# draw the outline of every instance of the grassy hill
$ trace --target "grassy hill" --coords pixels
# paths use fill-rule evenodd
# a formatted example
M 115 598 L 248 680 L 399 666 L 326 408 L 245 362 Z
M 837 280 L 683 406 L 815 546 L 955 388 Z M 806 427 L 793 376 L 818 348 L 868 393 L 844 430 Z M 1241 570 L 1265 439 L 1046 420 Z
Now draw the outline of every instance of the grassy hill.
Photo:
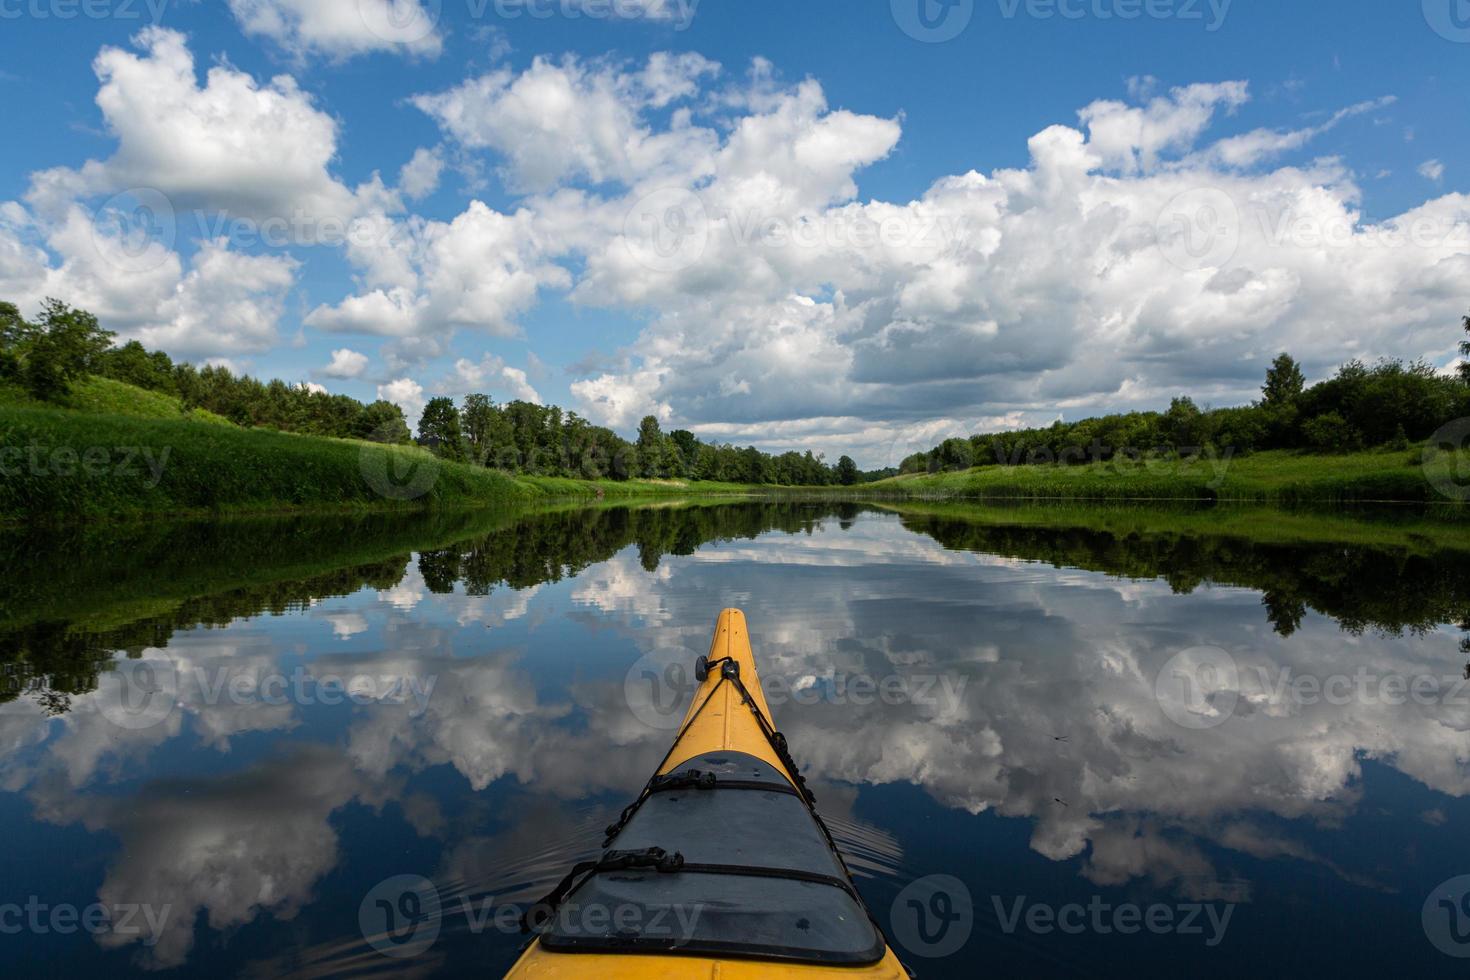
M 186 411 L 177 398 L 94 376 L 76 384 L 62 407 L 34 402 L 19 388 L 0 386 L 0 522 L 31 520 L 60 521 L 143 515 L 194 515 L 315 510 L 338 511 L 480 506 L 565 497 L 623 498 L 694 493 L 742 493 L 752 489 L 741 485 L 663 481 L 587 481 L 541 477 L 514 477 L 495 470 L 443 461 L 421 448 L 241 428 L 203 410 Z
M 24 407 L 29 408 L 63 408 L 90 413 L 161 419 L 183 419 L 227 425 L 231 424 L 228 420 L 203 409 L 186 410 L 178 397 L 137 387 L 107 378 L 90 376 L 74 383 L 72 389 L 59 405 L 36 402 L 19 386 L 0 384 L 0 408 Z
M 438 461 L 422 450 L 240 428 L 197 421 L 41 408 L 2 408 L 0 416 L 0 519 L 39 518 L 90 518 L 134 513 L 169 514 L 300 509 L 355 509 L 510 501 L 529 497 L 534 492 L 501 473 Z

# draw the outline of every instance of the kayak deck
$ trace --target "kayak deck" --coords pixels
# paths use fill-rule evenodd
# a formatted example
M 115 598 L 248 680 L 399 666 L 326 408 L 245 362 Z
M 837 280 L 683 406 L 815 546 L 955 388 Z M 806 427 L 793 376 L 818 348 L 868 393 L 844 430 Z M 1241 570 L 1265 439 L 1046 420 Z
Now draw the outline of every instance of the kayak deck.
M 775 732 L 756 669 L 743 613 L 729 608 L 719 615 L 703 677 L 668 754 L 639 798 L 610 829 L 603 858 L 577 867 L 547 908 L 539 933 L 507 976 L 514 978 L 604 977 L 737 978 L 791 974 L 805 977 L 898 978 L 907 976 L 862 903 L 779 735 Z

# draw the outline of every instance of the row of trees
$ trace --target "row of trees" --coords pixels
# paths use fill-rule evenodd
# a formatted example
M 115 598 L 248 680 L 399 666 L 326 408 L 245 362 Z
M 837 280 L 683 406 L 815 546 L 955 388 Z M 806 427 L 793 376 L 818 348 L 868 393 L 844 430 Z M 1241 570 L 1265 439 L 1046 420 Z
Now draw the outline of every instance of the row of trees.
M 450 398 L 431 399 L 417 423 L 418 440 L 443 458 L 524 474 L 596 479 L 691 479 L 767 485 L 804 486 L 852 485 L 866 478 L 846 455 L 833 467 L 812 452 L 771 455 L 750 447 L 703 443 L 686 429 L 663 433 L 656 417 L 643 418 L 634 443 L 561 408 L 516 401 L 499 405 L 483 394 L 470 394 L 459 407 Z M 277 380 L 265 382 L 220 367 L 176 363 L 163 351 L 149 351 L 136 340 L 115 347 L 114 334 L 101 328 L 93 315 L 49 299 L 36 322 L 27 322 L 13 305 L 0 302 L 0 381 L 19 382 L 38 400 L 64 403 L 75 381 L 92 374 L 179 398 L 185 410 L 202 409 L 238 425 L 321 436 L 406 444 L 414 439 L 400 407 L 382 399 L 369 404 Z
M 470 394 L 459 407 L 448 397 L 435 398 L 426 405 L 418 425 L 419 441 L 444 458 L 523 474 L 592 479 L 686 479 L 768 485 L 799 486 L 853 485 L 863 477 L 852 459 L 845 456 L 833 467 L 810 451 L 772 455 L 753 448 L 703 442 L 687 429 L 664 433 L 656 416 L 642 419 L 635 442 L 627 441 L 609 429 L 593 425 L 576 413 L 516 400 L 500 406 L 483 394 Z
M 1369 367 L 1357 359 L 1344 364 L 1332 378 L 1308 387 L 1299 364 L 1285 352 L 1273 361 L 1262 389 L 1262 398 L 1246 407 L 1203 410 L 1187 397 L 1175 398 L 1167 411 L 1114 414 L 1041 428 L 975 435 L 967 439 L 950 439 L 931 450 L 904 458 L 900 468 L 903 473 L 954 471 L 987 465 L 1011 465 L 1059 461 L 1079 463 L 1111 459 L 1120 452 L 1161 454 L 1212 451 L 1242 454 L 1269 449 L 1294 449 L 1321 452 L 1346 452 L 1377 446 L 1403 447 L 1428 437 L 1447 422 L 1470 415 L 1470 360 L 1460 364 L 1457 376 L 1446 376 L 1427 363 L 1385 359 Z M 1461 352 L 1470 359 L 1470 340 L 1461 344 Z M 1462 324 L 1470 335 L 1470 316 Z

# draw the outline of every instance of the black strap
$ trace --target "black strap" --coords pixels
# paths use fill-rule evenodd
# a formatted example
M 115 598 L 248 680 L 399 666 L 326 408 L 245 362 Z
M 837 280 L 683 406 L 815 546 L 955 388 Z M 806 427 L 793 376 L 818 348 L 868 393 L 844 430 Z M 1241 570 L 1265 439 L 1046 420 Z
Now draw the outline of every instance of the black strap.
M 797 869 L 777 868 L 773 867 L 684 862 L 679 869 L 682 873 L 726 875 L 794 880 L 826 885 L 838 888 L 862 902 L 851 882 L 840 877 Z
M 654 782 L 659 778 L 658 774 L 666 765 L 694 722 L 709 703 L 723 681 L 723 677 L 711 689 L 705 698 L 691 714 L 674 739 L 664 757 L 654 769 L 654 773 L 637 798 L 624 808 L 617 820 L 605 829 L 605 838 L 601 847 L 607 848 L 621 831 L 653 791 Z
M 850 872 L 831 832 L 815 808 L 815 799 L 789 752 L 786 738 L 763 714 L 741 679 L 738 661 L 727 656 L 707 663 L 707 670 L 719 669 L 720 677 L 684 724 L 638 797 L 623 810 L 617 821 L 607 827 L 603 848 L 607 848 L 653 793 L 676 789 L 752 788 L 791 792 L 799 796 L 822 833 L 843 872 L 843 878 L 792 869 L 762 868 L 731 865 L 686 863 L 679 852 L 672 855 L 657 847 L 642 851 L 607 851 L 600 860 L 577 863 L 555 889 L 522 916 L 522 932 L 529 932 L 549 922 L 566 897 L 588 879 L 601 872 L 651 867 L 662 873 L 676 872 L 722 874 L 803 880 L 836 886 L 853 896 L 882 936 L 882 929 L 858 893 Z M 794 782 L 792 787 L 747 780 L 720 780 L 713 774 L 694 769 L 659 776 L 695 721 L 726 680 L 734 685 L 754 716 L 765 739 Z
M 650 794 L 669 791 L 691 789 L 702 791 L 733 789 L 762 791 L 790 795 L 801 795 L 786 779 L 764 781 L 756 779 L 740 779 L 728 778 L 719 774 L 691 768 L 682 772 L 653 777 L 649 787 Z
M 775 728 L 759 708 L 740 678 L 737 663 L 733 678 L 726 672 L 721 679 L 731 679 L 741 694 L 744 702 L 750 709 L 772 749 L 791 775 L 810 814 L 824 836 L 850 884 L 852 883 L 852 875 L 831 832 L 815 807 L 815 795 L 807 788 L 805 780 L 789 752 L 786 737 Z M 866 909 L 866 905 L 859 900 L 859 905 Z
M 662 848 L 655 847 L 636 851 L 608 851 L 595 861 L 587 861 L 576 864 L 551 892 L 525 912 L 520 920 L 522 933 L 536 930 L 550 920 L 568 895 L 596 873 L 638 869 L 651 869 L 661 873 L 674 873 L 685 865 L 682 853 L 676 852 L 670 854 Z

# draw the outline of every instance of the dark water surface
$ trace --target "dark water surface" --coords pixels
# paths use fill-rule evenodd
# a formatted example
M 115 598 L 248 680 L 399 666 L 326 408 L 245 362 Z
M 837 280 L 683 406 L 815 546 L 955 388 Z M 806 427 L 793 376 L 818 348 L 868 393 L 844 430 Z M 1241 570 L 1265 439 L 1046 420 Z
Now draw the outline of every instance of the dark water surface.
M 600 843 L 602 829 L 637 791 L 668 746 L 720 608 L 743 607 L 774 712 L 873 910 L 919 977 L 1022 976 L 1463 976 L 1470 961 L 1470 868 L 1470 705 L 1463 626 L 1470 626 L 1470 554 L 1421 526 L 1369 520 L 1330 543 L 1311 516 L 1225 520 L 1204 512 L 968 511 L 962 508 L 747 502 L 424 518 L 322 519 L 15 534 L 0 538 L 0 828 L 0 940 L 5 976 L 499 975 L 524 942 L 511 919 Z

